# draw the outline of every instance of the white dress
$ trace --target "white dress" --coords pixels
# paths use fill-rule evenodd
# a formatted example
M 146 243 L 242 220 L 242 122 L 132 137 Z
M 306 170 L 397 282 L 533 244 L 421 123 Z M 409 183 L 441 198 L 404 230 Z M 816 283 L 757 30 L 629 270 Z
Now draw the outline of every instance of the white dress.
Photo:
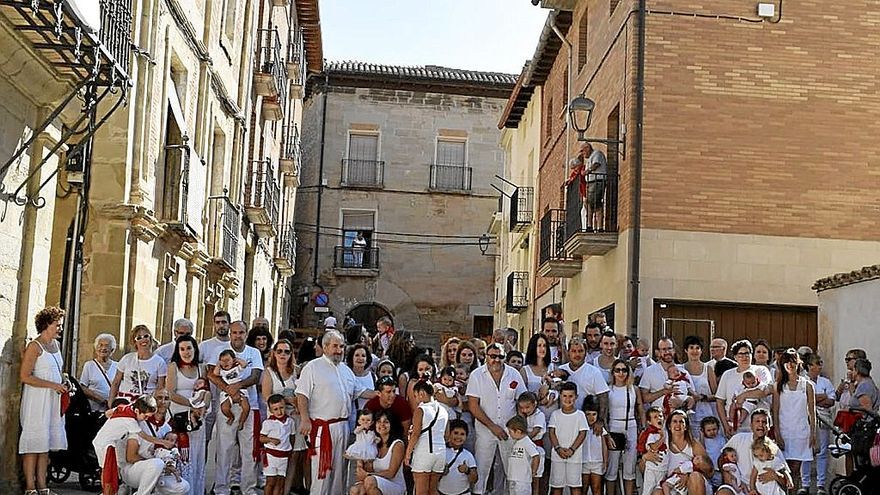
M 191 495 L 202 495 L 205 491 L 206 443 L 206 425 L 203 421 L 203 426 L 197 430 L 188 432 L 189 442 L 189 449 L 188 462 L 184 462 L 181 472 L 182 478 L 189 482 Z M 196 378 L 187 377 L 179 368 L 177 372 L 177 380 L 175 393 L 187 398 L 191 397 L 196 382 L 201 375 L 200 367 Z M 190 411 L 190 407 L 171 402 L 170 407 L 171 414 Z
M 20 419 L 22 430 L 19 443 L 18 454 L 35 453 L 46 453 L 50 451 L 65 450 L 68 446 L 65 429 L 65 419 L 60 413 L 60 396 L 54 389 L 35 387 L 26 384 L 23 388 L 21 400 Z M 63 359 L 60 350 L 54 353 L 48 352 L 39 342 L 35 340 L 42 350 L 41 354 L 37 357 L 32 374 L 37 378 L 56 383 L 62 383 L 61 371 L 63 363 Z
M 794 391 L 786 384 L 779 396 L 779 431 L 784 443 L 783 455 L 786 460 L 805 461 L 813 460 L 812 448 L 810 446 L 810 434 L 811 430 L 807 410 L 807 378 L 799 377 Z
M 376 434 L 371 430 L 367 430 L 355 432 L 355 442 L 346 449 L 346 456 L 351 459 L 367 461 L 376 459 L 377 455 L 376 438 Z
M 376 481 L 378 488 L 383 495 L 406 495 L 406 486 L 403 474 L 403 467 L 402 463 L 396 474 L 393 478 L 389 479 L 376 475 L 372 475 Z M 377 458 L 373 463 L 373 471 L 378 472 L 386 470 L 390 467 L 393 449 L 394 445 L 399 442 L 402 444 L 402 440 L 397 439 L 392 442 L 384 456 Z
M 702 401 L 697 401 L 693 416 L 690 420 L 691 428 L 692 432 L 695 436 L 700 434 L 700 422 L 706 417 L 713 416 L 717 416 L 716 405 L 716 401 L 708 402 Z M 702 374 L 691 374 L 696 394 L 713 397 L 708 378 L 708 365 L 704 363 Z

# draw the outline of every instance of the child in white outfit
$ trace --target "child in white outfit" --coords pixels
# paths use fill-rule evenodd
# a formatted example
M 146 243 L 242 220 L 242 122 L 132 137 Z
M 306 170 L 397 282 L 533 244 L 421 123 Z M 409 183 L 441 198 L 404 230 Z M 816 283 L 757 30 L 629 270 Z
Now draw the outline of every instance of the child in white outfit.
M 696 471 L 701 473 L 707 478 L 711 477 L 714 471 L 713 464 L 708 455 L 703 454 L 694 456 L 693 461 L 686 461 L 680 464 L 670 475 L 665 478 L 661 484 L 663 495 L 688 495 L 687 487 L 681 488 L 677 488 L 685 476 Z
M 461 410 L 460 405 L 452 406 L 441 400 L 441 397 L 451 402 L 456 403 L 460 402 L 457 396 L 458 390 L 455 386 L 455 377 L 456 371 L 454 366 L 448 366 L 440 372 L 439 378 L 439 382 L 433 384 L 435 391 L 435 397 L 439 405 L 445 409 L 449 418 L 454 419 L 459 418 L 461 414 Z
M 218 358 L 217 366 L 214 369 L 214 373 L 221 378 L 223 382 L 229 385 L 242 382 L 241 376 L 243 369 L 247 367 L 247 362 L 236 357 L 235 353 L 230 348 L 221 352 Z M 235 418 L 232 409 L 233 399 L 221 389 L 219 396 L 220 408 L 222 413 L 226 418 L 227 424 L 232 424 Z M 243 428 L 248 416 L 250 412 L 250 406 L 247 395 L 246 390 L 240 390 L 240 395 L 239 404 L 241 408 L 241 415 L 239 419 L 239 429 Z
M 517 415 L 511 418 L 506 424 L 509 435 L 514 442 L 509 456 L 507 473 L 508 491 L 509 495 L 530 495 L 532 491 L 532 481 L 538 473 L 539 461 L 539 450 L 527 433 L 528 423 L 522 416 Z
M 668 460 L 666 456 L 667 445 L 664 424 L 664 415 L 661 408 L 654 406 L 647 410 L 646 416 L 648 425 L 645 430 L 640 433 L 637 443 L 637 452 L 641 455 L 651 452 L 659 454 L 662 458 L 658 461 L 646 461 L 644 470 L 642 495 L 651 495 L 655 488 L 659 487 L 667 473 Z
M 676 366 L 669 366 L 667 369 L 667 375 L 668 379 L 665 383 L 666 386 L 670 386 L 674 389 L 673 393 L 664 397 L 664 413 L 668 416 L 671 412 L 670 401 L 673 398 L 683 403 L 687 400 L 690 394 L 695 393 L 695 389 L 691 380 L 687 374 Z
M 725 447 L 720 455 L 718 462 L 722 484 L 726 485 L 733 489 L 736 495 L 748 495 L 749 491 L 747 486 L 742 482 L 743 478 L 739 469 L 738 462 L 738 455 L 736 449 L 729 447 Z
M 546 431 L 546 418 L 543 412 L 537 406 L 537 394 L 528 391 L 521 394 L 517 400 L 517 414 L 525 418 L 527 422 L 527 435 L 538 448 L 539 454 L 539 463 L 536 476 L 532 480 L 532 491 L 538 494 L 540 481 L 542 477 L 545 467 L 545 451 L 543 447 L 543 438 Z
M 286 416 L 285 411 L 286 406 L 283 395 L 273 394 L 267 400 L 270 417 L 263 421 L 260 432 L 260 441 L 263 445 L 266 455 L 263 467 L 263 472 L 266 478 L 266 484 L 264 490 L 264 495 L 282 495 L 284 486 L 288 462 L 292 449 L 291 440 L 293 424 L 292 419 Z
M 573 495 L 581 494 L 583 455 L 582 445 L 588 433 L 588 427 L 586 418 L 583 412 L 575 408 L 575 404 L 577 397 L 577 385 L 572 382 L 565 382 L 560 389 L 560 401 L 561 407 L 552 413 L 548 424 L 549 436 L 552 445 L 550 483 L 552 495 L 561 495 L 564 488 L 568 487 Z
M 366 461 L 375 460 L 377 457 L 377 444 L 379 440 L 374 431 L 373 426 L 373 413 L 369 410 L 365 409 L 358 412 L 357 425 L 354 431 L 355 437 L 354 443 L 345 450 L 344 457 L 351 460 Z
M 583 462 L 582 474 L 584 487 L 590 486 L 593 493 L 601 493 L 608 461 L 607 431 L 602 429 L 601 435 L 596 435 L 593 430 L 594 425 L 598 419 L 599 403 L 595 396 L 586 396 L 583 406 L 589 428 L 583 444 Z
M 786 490 L 793 489 L 793 482 L 789 468 L 787 464 L 783 459 L 776 455 L 778 452 L 778 447 L 773 441 L 765 437 L 757 439 L 753 444 L 752 451 L 754 461 L 750 481 L 751 490 L 755 491 L 761 495 L 786 495 Z M 771 469 L 784 477 L 785 481 L 785 489 L 776 481 L 763 482 L 758 479 L 759 474 L 763 473 L 767 469 Z

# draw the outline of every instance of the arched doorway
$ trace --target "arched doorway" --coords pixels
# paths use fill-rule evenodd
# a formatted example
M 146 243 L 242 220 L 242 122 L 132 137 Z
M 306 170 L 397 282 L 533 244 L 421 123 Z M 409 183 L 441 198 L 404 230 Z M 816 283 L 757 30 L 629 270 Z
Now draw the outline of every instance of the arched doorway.
M 394 317 L 389 311 L 382 306 L 375 303 L 364 303 L 356 306 L 349 311 L 345 316 L 354 319 L 357 323 L 362 325 L 373 335 L 376 331 L 376 322 L 383 317 L 389 317 L 394 323 Z

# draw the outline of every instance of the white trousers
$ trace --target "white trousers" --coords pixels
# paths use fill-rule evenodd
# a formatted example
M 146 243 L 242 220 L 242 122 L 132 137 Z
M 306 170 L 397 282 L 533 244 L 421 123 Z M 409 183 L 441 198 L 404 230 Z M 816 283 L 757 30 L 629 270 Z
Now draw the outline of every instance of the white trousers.
M 231 424 L 227 424 L 225 416 L 220 416 L 216 422 L 213 440 L 216 444 L 216 465 L 214 491 L 216 495 L 229 495 L 234 461 L 238 459 L 242 467 L 240 487 L 242 495 L 256 495 L 257 466 L 259 462 L 253 459 L 253 441 L 254 437 L 253 424 L 253 419 L 250 415 L 241 430 L 238 429 L 241 406 L 233 403 L 232 410 L 236 420 Z M 255 412 L 251 411 L 251 415 Z
M 322 431 L 318 430 L 315 442 L 316 453 L 311 458 L 311 495 L 337 495 L 347 493 L 346 480 L 346 465 L 343 455 L 345 451 L 349 434 L 349 426 L 347 421 L 341 421 L 324 427 L 329 429 L 333 448 L 332 453 L 331 470 L 327 472 L 325 479 L 318 479 L 320 458 L 321 438 Z
M 148 459 L 125 465 L 122 470 L 121 474 L 122 480 L 126 485 L 137 490 L 138 495 L 149 495 L 154 493 L 154 489 L 158 482 L 164 468 L 164 463 L 161 459 Z
M 474 454 L 477 465 L 478 479 L 473 488 L 473 493 L 479 494 L 494 493 L 499 495 L 506 492 L 506 476 L 508 460 L 512 449 L 512 444 L 509 439 L 505 441 L 501 441 L 491 433 L 481 428 L 476 431 L 475 448 Z M 487 492 L 487 483 L 489 474 L 493 469 L 494 461 L 499 454 L 503 469 L 494 469 L 494 482 L 491 492 Z
M 172 475 L 162 475 L 159 479 L 154 492 L 157 495 L 190 495 L 190 484 L 184 479 L 179 481 Z

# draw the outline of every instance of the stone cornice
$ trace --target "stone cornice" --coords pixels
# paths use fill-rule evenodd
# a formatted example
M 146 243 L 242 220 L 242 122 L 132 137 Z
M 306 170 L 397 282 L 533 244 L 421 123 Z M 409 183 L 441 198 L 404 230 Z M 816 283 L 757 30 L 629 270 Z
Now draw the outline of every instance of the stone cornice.
M 94 204 L 93 205 L 99 215 L 110 220 L 119 220 L 128 221 L 132 233 L 140 240 L 144 242 L 150 242 L 163 235 L 165 230 L 163 224 L 158 220 L 153 211 L 142 206 L 138 205 L 122 203 L 114 203 Z

